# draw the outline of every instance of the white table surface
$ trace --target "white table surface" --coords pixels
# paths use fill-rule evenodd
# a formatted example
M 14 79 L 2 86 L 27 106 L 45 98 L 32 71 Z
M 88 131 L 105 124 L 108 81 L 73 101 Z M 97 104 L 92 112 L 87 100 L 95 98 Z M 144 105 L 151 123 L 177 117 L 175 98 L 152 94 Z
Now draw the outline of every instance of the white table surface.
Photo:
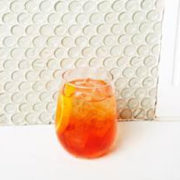
M 116 150 L 110 154 L 101 158 L 91 160 L 79 159 L 72 156 L 65 152 L 58 142 L 56 138 L 53 125 L 36 126 L 6 127 L 0 127 L 0 180 L 80 180 L 158 180 L 180 180 L 180 122 L 147 122 L 142 121 L 138 122 L 123 122 L 119 123 L 119 128 L 120 132 L 119 137 L 118 146 Z

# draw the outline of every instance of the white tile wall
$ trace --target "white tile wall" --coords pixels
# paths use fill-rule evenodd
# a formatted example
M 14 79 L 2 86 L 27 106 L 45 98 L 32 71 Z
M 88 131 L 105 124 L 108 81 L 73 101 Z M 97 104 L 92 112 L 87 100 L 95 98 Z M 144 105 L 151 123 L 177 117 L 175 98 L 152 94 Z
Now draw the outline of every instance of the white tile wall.
M 161 26 L 163 10 L 163 0 L 0 0 L 0 124 L 4 125 L 11 124 L 21 125 L 24 124 L 31 124 L 52 123 L 54 119 L 54 115 L 56 104 L 57 93 L 60 82 L 60 76 L 64 69 L 73 67 L 88 66 L 104 66 L 113 74 L 119 113 L 119 118 L 128 119 L 152 119 L 154 116 L 156 97 L 158 64 L 161 34 Z

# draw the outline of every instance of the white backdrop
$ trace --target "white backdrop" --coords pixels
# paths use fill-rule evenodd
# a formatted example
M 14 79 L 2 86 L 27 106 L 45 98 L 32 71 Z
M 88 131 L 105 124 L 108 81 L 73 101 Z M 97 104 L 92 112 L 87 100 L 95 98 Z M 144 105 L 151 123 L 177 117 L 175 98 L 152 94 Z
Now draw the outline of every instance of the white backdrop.
M 99 66 L 104 66 L 113 74 L 119 113 L 119 118 L 124 119 L 150 119 L 154 118 L 154 114 L 156 99 L 158 62 L 159 58 L 161 31 L 161 25 L 163 9 L 162 0 L 113 0 L 109 1 L 103 0 L 1 0 L 0 3 L 0 124 L 4 125 L 11 124 L 21 125 L 26 124 L 47 124 L 53 122 L 57 96 L 57 92 L 59 87 L 61 74 L 65 69 L 73 67 L 90 66 L 94 67 Z

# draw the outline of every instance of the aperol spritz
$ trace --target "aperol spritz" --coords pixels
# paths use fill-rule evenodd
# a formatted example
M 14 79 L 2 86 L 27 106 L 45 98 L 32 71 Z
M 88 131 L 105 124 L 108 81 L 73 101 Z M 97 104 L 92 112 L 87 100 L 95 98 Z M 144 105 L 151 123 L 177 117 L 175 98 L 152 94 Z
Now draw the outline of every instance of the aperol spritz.
M 111 148 L 115 138 L 116 132 L 116 104 L 115 99 L 112 88 L 109 82 L 98 78 L 94 78 L 88 75 L 83 78 L 72 78 L 71 73 L 68 75 L 71 76 L 70 81 L 66 80 L 62 87 L 58 98 L 58 102 L 56 114 L 56 129 L 57 135 L 59 140 L 66 150 L 73 154 L 77 156 L 82 157 L 92 158 L 100 156 L 108 152 Z M 68 76 L 67 74 L 64 75 Z

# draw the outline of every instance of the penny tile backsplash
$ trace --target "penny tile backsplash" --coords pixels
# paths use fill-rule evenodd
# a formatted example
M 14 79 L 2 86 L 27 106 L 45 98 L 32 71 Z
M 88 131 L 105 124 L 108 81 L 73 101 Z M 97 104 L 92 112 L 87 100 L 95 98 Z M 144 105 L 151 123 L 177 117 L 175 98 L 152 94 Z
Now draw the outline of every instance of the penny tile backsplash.
M 119 119 L 153 119 L 155 115 L 158 65 L 160 49 L 161 31 L 163 8 L 163 0 L 0 0 L 0 124 L 5 125 L 46 124 L 53 123 L 57 97 L 61 74 L 67 68 L 88 66 L 93 67 L 103 66 L 109 70 L 113 76 L 113 83 L 115 84 Z

